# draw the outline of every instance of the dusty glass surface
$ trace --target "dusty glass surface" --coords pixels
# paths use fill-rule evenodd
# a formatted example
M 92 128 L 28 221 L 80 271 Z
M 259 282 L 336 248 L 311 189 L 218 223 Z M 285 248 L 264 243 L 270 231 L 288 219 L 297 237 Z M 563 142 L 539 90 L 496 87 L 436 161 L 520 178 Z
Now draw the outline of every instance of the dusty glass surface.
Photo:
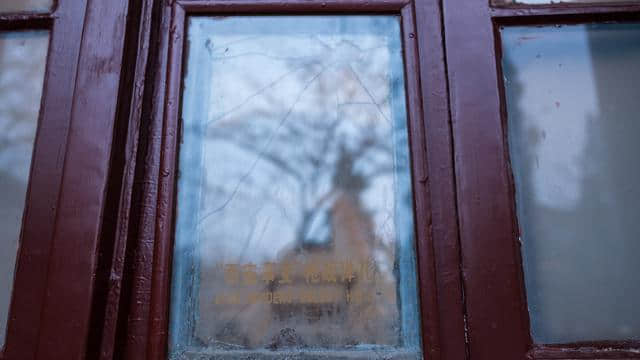
M 233 354 L 258 358 L 329 358 L 348 355 L 363 359 L 381 356 L 408 359 L 421 358 L 415 258 L 406 107 L 399 18 L 394 16 L 258 16 L 254 17 L 193 17 L 188 20 L 187 55 L 182 109 L 183 135 L 180 150 L 170 335 L 171 358 L 182 359 L 204 353 L 216 358 L 233 358 Z
M 0 188 L 2 192 L 0 203 L 0 348 L 4 345 L 4 341 L 17 252 L 30 168 L 31 158 L 41 100 L 49 37 L 47 31 L 19 31 L 14 32 L 0 32 Z
M 547 4 L 545 5 L 567 3 L 571 4 L 588 3 L 597 4 L 602 3 L 600 4 L 626 3 L 633 2 L 637 2 L 640 0 L 491 0 L 493 5 L 501 5 L 524 4 Z
M 54 0 L 0 0 L 0 13 L 27 12 L 47 12 L 51 10 L 54 4 Z
M 516 188 L 516 203 L 520 226 L 527 294 L 533 335 L 537 343 L 563 343 L 583 341 L 640 339 L 640 257 L 640 163 L 637 158 L 640 153 L 640 24 L 600 24 L 553 27 L 515 27 L 502 29 L 504 78 L 507 96 L 509 145 Z

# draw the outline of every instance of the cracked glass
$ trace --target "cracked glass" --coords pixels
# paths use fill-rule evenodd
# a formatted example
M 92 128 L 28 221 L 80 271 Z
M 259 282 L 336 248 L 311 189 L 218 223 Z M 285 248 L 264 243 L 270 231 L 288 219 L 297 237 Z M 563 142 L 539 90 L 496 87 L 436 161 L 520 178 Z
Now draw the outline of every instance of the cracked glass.
M 214 358 L 316 359 L 347 358 L 421 359 L 420 331 L 405 89 L 399 16 L 254 16 L 189 18 L 182 102 L 182 136 L 180 144 L 177 205 L 169 338 L 171 359 Z
M 516 192 L 516 204 L 521 237 L 524 270 L 533 339 L 539 343 L 569 343 L 607 340 L 608 341 L 640 340 L 640 281 L 636 278 L 640 270 L 640 188 L 639 143 L 640 127 L 640 23 L 531 27 L 509 27 L 502 30 L 503 68 L 508 117 L 509 146 Z
M 49 39 L 48 31 L 15 31 L 11 32 L 0 32 L 0 188 L 2 192 L 0 203 L 0 348 L 3 348 L 6 329 L 24 208 L 28 184 L 32 153 L 40 108 Z

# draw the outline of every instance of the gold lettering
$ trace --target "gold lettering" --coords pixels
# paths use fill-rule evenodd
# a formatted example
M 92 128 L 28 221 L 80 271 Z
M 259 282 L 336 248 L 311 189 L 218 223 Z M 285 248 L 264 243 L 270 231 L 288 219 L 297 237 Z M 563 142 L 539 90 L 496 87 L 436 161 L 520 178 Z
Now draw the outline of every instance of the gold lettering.
M 337 282 L 337 278 L 338 270 L 336 264 L 332 262 L 330 262 L 325 264 L 322 268 L 321 275 L 322 280 L 326 282 L 332 283 L 336 283 Z
M 279 304 L 281 303 L 281 299 L 280 294 L 279 292 L 275 292 L 272 294 L 273 304 Z
M 239 282 L 240 275 L 239 270 L 239 268 L 237 264 L 225 264 L 224 267 L 224 280 L 227 285 L 237 285 Z
M 281 278 L 280 282 L 283 284 L 289 284 L 292 282 L 291 277 L 294 270 L 293 264 L 289 263 L 282 263 L 280 267 L 280 272 Z
M 281 303 L 286 304 L 293 302 L 293 295 L 291 291 L 289 290 L 287 291 L 281 291 L 280 294 L 280 299 Z
M 302 289 L 301 292 L 301 302 L 306 303 L 312 303 L 314 302 L 314 298 L 313 293 L 310 289 Z
M 321 267 L 314 261 L 310 262 L 306 263 L 304 267 L 304 276 L 307 283 L 307 284 L 312 283 L 318 283 L 320 280 Z
M 263 264 L 262 271 L 262 281 L 267 282 L 273 282 L 275 279 L 275 272 L 274 267 L 275 269 L 275 264 L 271 262 L 270 262 Z
M 342 281 L 347 282 L 351 282 L 354 278 L 355 280 L 355 270 L 356 270 L 352 261 L 348 260 L 342 263 L 343 267 L 342 268 L 343 272 L 342 273 Z
M 243 273 L 243 284 L 248 286 L 252 286 L 257 284 L 257 280 L 258 278 L 256 269 L 256 265 L 250 263 L 242 266 L 243 270 L 242 275 Z

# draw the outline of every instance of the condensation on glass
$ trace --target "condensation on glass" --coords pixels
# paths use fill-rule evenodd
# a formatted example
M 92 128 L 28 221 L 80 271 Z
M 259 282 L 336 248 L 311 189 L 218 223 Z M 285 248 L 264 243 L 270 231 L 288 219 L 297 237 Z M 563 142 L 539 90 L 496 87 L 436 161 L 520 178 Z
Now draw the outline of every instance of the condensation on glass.
M 511 160 L 516 189 L 516 203 L 521 236 L 527 294 L 533 338 L 537 343 L 565 343 L 598 340 L 640 340 L 640 257 L 640 141 L 640 24 L 594 24 L 584 25 L 537 27 L 512 27 L 502 29 L 503 69 L 508 111 L 508 132 Z
M 0 188 L 2 192 L 0 203 L 0 348 L 3 348 L 20 234 L 29 176 L 32 152 L 38 120 L 49 39 L 48 31 L 16 31 L 14 32 L 0 32 Z
M 170 323 L 170 359 L 188 359 L 203 355 L 219 358 L 303 358 L 307 359 L 358 358 L 420 359 L 421 353 L 406 106 L 399 16 L 240 16 L 236 17 L 193 17 L 188 20 L 187 52 L 182 105 L 183 136 L 180 146 L 178 191 Z
M 0 0 L 0 13 L 8 13 L 31 12 L 38 12 L 38 13 L 50 11 L 53 7 L 54 3 L 54 0 Z
M 491 0 L 493 5 L 502 5 L 525 4 L 530 4 L 534 5 L 537 4 L 545 5 L 554 4 L 564 4 L 562 3 L 573 4 L 585 3 L 596 4 L 600 3 L 603 4 L 616 4 L 614 3 L 622 4 L 631 2 L 632 3 L 638 2 L 640 0 L 556 0 L 558 1 L 550 0 Z

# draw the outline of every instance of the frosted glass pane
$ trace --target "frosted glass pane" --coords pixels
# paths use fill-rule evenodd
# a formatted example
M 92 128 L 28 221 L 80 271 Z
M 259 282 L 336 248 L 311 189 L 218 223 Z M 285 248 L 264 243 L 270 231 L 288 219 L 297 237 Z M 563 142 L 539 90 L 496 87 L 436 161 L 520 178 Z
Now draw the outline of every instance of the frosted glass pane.
M 640 150 L 640 24 L 595 24 L 551 27 L 515 27 L 502 29 L 504 75 L 507 99 L 509 144 L 516 189 L 516 202 L 521 234 L 528 302 L 533 336 L 537 343 L 564 343 L 597 340 L 640 340 L 640 257 L 640 163 L 638 159 Z
M 192 17 L 188 22 L 186 69 L 183 98 L 183 135 L 180 151 L 170 334 L 171 359 L 191 359 L 202 353 L 214 358 L 330 358 L 342 358 L 347 351 L 353 358 L 368 359 L 379 353 L 391 359 L 421 359 L 408 140 L 401 38 L 398 16 L 258 16 L 254 17 Z
M 0 188 L 2 192 L 0 199 L 0 349 L 4 344 L 8 313 L 13 283 L 15 265 L 29 175 L 32 152 L 40 106 L 44 77 L 49 36 L 47 31 L 22 31 L 18 32 L 0 32 Z
M 54 4 L 54 0 L 0 0 L 0 13 L 27 12 L 47 12 L 51 10 Z

